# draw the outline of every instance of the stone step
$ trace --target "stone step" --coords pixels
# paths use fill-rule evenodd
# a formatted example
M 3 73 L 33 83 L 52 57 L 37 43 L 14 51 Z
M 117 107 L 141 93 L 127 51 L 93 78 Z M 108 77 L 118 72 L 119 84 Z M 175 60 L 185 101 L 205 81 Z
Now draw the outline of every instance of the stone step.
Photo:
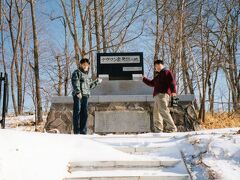
M 133 154 L 142 154 L 148 152 L 153 152 L 160 151 L 166 147 L 136 147 L 122 146 L 120 147 L 113 147 L 116 149 L 126 153 Z
M 155 137 L 141 136 L 138 137 L 134 135 L 125 135 L 126 137 L 118 135 L 114 135 L 117 137 L 106 136 L 94 137 L 88 137 L 89 139 L 102 143 L 112 146 L 137 146 L 135 147 L 143 146 L 145 147 L 151 145 L 155 145 L 159 144 L 158 146 L 159 148 L 159 145 L 167 147 L 168 146 L 172 146 L 176 144 L 172 141 L 172 137 L 168 137 L 170 136 L 169 134 L 165 134 L 161 135 L 160 134 L 156 134 Z
M 155 146 L 145 147 L 139 146 L 141 147 L 122 146 L 118 146 L 112 147 L 120 151 L 131 154 L 143 156 L 148 157 L 149 157 L 150 154 L 151 159 L 154 158 L 155 160 L 159 160 L 164 161 L 165 159 L 169 160 L 170 159 L 177 159 L 181 160 L 182 159 L 181 154 L 179 150 L 176 146 L 168 146 L 162 145 L 164 146 Z
M 105 161 L 103 157 L 100 161 L 81 161 L 81 159 L 70 162 L 68 166 L 69 175 L 64 179 L 69 180 L 137 180 L 157 180 L 161 179 L 170 180 L 189 180 L 190 178 L 188 172 L 184 163 L 180 152 L 175 143 L 173 143 L 171 138 L 156 138 L 148 139 L 148 137 L 138 138 L 131 136 L 131 138 L 126 139 L 123 137 L 114 138 L 116 137 L 100 138 L 90 138 L 98 142 L 103 143 L 123 152 L 133 154 L 132 157 L 136 157 L 136 159 L 132 158 L 133 159 L 122 160 L 116 159 L 106 160 Z
M 158 169 L 159 170 L 150 170 L 146 169 L 136 170 L 128 170 L 120 169 L 122 170 L 118 170 L 98 171 L 80 171 L 72 173 L 65 178 L 65 180 L 161 180 L 188 180 L 190 179 L 188 174 L 180 173 L 176 173 L 173 171 L 168 171 L 166 170 L 165 172 Z
M 148 133 L 144 134 L 108 134 L 104 136 L 94 135 L 88 135 L 84 136 L 90 139 L 97 140 L 113 140 L 111 139 L 120 140 L 147 140 L 149 141 L 158 139 L 168 139 L 173 137 L 173 133 Z
M 84 170 L 89 170 L 114 169 L 122 169 L 120 168 L 127 169 L 134 169 L 153 168 L 168 167 L 172 167 L 176 165 L 181 162 L 181 160 L 175 159 L 151 160 L 150 158 L 150 160 L 124 161 L 88 161 L 70 162 L 68 165 L 68 171 L 70 172 Z

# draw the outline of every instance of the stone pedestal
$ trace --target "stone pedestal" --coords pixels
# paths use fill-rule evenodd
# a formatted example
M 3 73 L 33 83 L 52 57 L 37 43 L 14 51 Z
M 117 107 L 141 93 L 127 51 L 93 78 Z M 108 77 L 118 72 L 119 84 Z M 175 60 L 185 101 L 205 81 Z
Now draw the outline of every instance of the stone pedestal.
M 109 133 L 136 133 L 151 132 L 152 114 L 153 107 L 153 103 L 150 96 L 130 96 L 126 95 L 126 96 L 115 95 L 113 96 L 91 96 L 89 100 L 88 117 L 88 133 L 91 134 L 94 132 L 102 134 Z M 51 108 L 47 118 L 47 122 L 45 126 L 45 130 L 49 131 L 53 129 L 58 129 L 62 133 L 71 133 L 72 120 L 72 116 L 73 102 L 72 97 L 52 97 L 52 103 Z
M 100 134 L 113 133 L 136 133 L 151 132 L 153 129 L 152 125 L 153 123 L 153 99 L 152 95 L 94 95 L 89 98 L 88 123 L 88 133 L 91 134 L 95 132 Z M 48 132 L 53 129 L 58 129 L 62 133 L 71 133 L 72 127 L 72 117 L 73 101 L 72 97 L 52 97 L 52 103 L 50 111 L 47 118 L 47 122 L 45 128 Z M 184 122 L 183 120 L 184 114 L 177 108 L 170 108 L 174 120 L 176 125 L 180 131 L 183 131 Z M 185 104 L 190 103 L 195 98 L 191 95 L 185 95 L 179 96 L 181 104 Z

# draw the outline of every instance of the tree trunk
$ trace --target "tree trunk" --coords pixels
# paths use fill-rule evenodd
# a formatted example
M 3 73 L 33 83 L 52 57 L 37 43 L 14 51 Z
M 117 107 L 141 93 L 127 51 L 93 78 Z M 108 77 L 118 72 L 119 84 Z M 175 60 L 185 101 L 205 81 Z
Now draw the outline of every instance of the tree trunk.
M 88 38 L 90 53 L 89 57 L 90 55 L 91 67 L 92 77 L 96 77 L 95 64 L 96 61 L 94 61 L 94 57 L 92 49 L 93 49 L 93 45 L 92 42 L 93 44 L 92 31 L 93 27 L 92 26 L 92 17 L 91 8 L 89 8 L 88 11 L 88 29 L 89 29 L 88 34 Z
M 157 0 L 155 0 L 156 17 L 156 21 L 155 32 L 156 30 L 155 44 L 154 57 L 154 61 L 158 60 L 159 53 L 160 47 L 160 43 L 159 39 L 160 33 L 159 35 L 160 31 L 159 33 L 160 29 L 160 17 L 159 8 L 160 10 L 159 5 L 159 1 Z
M 86 54 L 86 13 L 84 16 L 83 12 L 82 5 L 80 0 L 78 0 L 78 5 L 80 16 L 82 27 L 82 45 L 81 54 L 82 58 L 85 58 Z M 87 8 L 87 4 L 86 7 Z M 87 13 L 87 9 L 86 10 Z
M 61 66 L 60 57 L 58 56 L 56 56 L 56 60 L 58 69 L 58 85 L 57 90 L 58 96 L 62 96 L 62 80 L 63 78 Z
M 101 22 L 102 33 L 103 45 L 103 52 L 106 53 L 107 51 L 107 44 L 106 40 L 107 41 L 106 37 L 105 33 L 106 35 L 105 30 L 105 26 L 104 19 L 105 21 L 104 7 L 105 1 L 103 0 L 101 0 L 100 8 Z
M 79 52 L 80 48 L 78 42 L 77 30 L 76 23 L 76 3 L 75 5 L 76 1 L 75 0 L 71 0 L 71 10 L 73 18 L 73 24 L 70 20 L 68 16 L 67 11 L 65 4 L 63 0 L 61 0 L 61 4 L 64 11 L 64 14 L 68 28 L 72 37 L 74 41 L 75 60 L 76 65 L 79 66 L 79 60 L 80 60 L 79 56 Z M 73 25 L 74 30 L 72 30 L 72 26 L 70 25 L 74 24 Z
M 68 92 L 69 78 L 69 73 L 70 63 L 70 59 L 68 49 L 67 31 L 67 27 L 64 17 L 63 19 L 64 25 L 65 39 L 64 52 L 66 60 L 65 68 L 64 77 L 65 75 L 64 80 L 64 95 L 67 96 L 68 96 Z
M 210 105 L 210 111 L 213 116 L 214 111 L 214 107 L 215 93 L 215 89 L 217 81 L 218 76 L 218 72 L 219 68 L 218 66 L 215 73 L 214 83 L 213 81 L 212 91 L 210 95 L 210 99 L 209 97 L 210 103 L 209 101 Z
M 80 58 L 79 55 L 79 51 L 80 47 L 79 49 L 78 38 L 77 28 L 76 19 L 76 2 L 75 0 L 71 0 L 71 5 L 73 20 L 74 37 L 74 44 L 75 56 L 76 64 L 78 67 Z
M 186 68 L 187 64 L 186 59 L 185 49 L 184 30 L 184 25 L 185 21 L 184 14 L 185 0 L 181 0 L 178 10 L 179 14 L 179 21 L 178 19 L 179 25 L 179 57 L 180 63 L 182 67 L 182 74 L 184 90 L 185 94 L 188 94 L 186 75 L 186 73 L 185 73 L 187 69 Z
M 2 0 L 0 0 L 0 26 L 1 30 L 0 28 L 1 34 L 1 46 L 2 44 L 1 48 L 2 54 L 1 52 L 3 67 L 4 65 L 4 73 L 7 73 L 7 71 L 5 59 L 5 50 L 4 35 L 4 22 L 2 14 Z
M 15 82 L 14 84 L 15 81 L 14 76 L 14 61 L 12 61 L 11 68 L 11 88 L 12 100 L 14 111 L 16 116 L 18 116 L 18 112 L 17 107 L 15 95 L 14 88 L 15 84 L 14 86 Z
M 23 59 L 23 48 L 22 43 L 23 25 L 22 27 L 23 21 L 23 11 L 22 7 L 23 5 L 21 1 L 19 6 L 19 2 L 16 0 L 15 1 L 15 6 L 17 14 L 18 20 L 18 32 L 16 43 L 17 43 L 19 43 L 20 59 L 20 70 L 19 68 L 19 64 L 17 54 L 17 52 L 13 55 L 17 56 L 15 58 L 15 68 L 17 80 L 17 98 L 18 114 L 22 114 L 22 105 L 23 107 L 22 100 L 22 77 Z M 18 51 L 18 45 L 16 44 L 15 49 L 16 50 L 14 51 Z
M 36 92 L 36 96 L 37 114 L 37 118 L 36 123 L 39 123 L 43 121 L 42 114 L 42 104 L 40 88 L 40 84 L 39 67 L 39 53 L 37 33 L 36 25 L 35 8 L 33 0 L 30 0 L 31 11 L 32 25 L 33 36 L 34 50 L 34 69 Z
M 98 11 L 98 7 L 99 7 L 97 3 L 97 0 L 94 0 L 94 14 L 95 24 L 96 38 L 97 48 L 97 52 L 100 52 L 100 39 L 99 24 L 99 20 Z
M 201 66 L 202 70 L 202 99 L 200 100 L 201 102 L 199 113 L 199 120 L 200 118 L 202 122 L 205 122 L 205 98 L 206 94 L 205 87 L 205 58 L 204 60 L 205 51 L 203 37 L 203 22 L 201 19 L 201 46 L 202 44 L 201 51 L 201 56 L 202 54 L 201 58 L 202 64 L 201 63 L 202 67 Z
M 195 97 L 194 87 L 193 86 L 193 82 L 191 78 L 190 77 L 189 70 L 188 72 L 189 67 L 187 62 L 186 61 L 186 57 L 184 58 L 183 59 L 185 66 L 185 71 L 182 73 L 185 73 L 186 80 L 187 86 L 191 95 L 192 93 Z M 199 109 L 198 105 L 196 101 L 194 101 L 194 106 L 197 111 L 199 110 Z M 185 42 L 184 40 L 183 48 L 186 49 Z M 184 49 L 184 53 L 185 55 L 185 51 Z
M 17 87 L 19 87 L 19 83 L 20 79 L 20 75 L 18 67 L 18 58 L 17 60 L 18 47 L 22 29 L 22 12 L 20 12 L 17 5 L 16 4 L 18 18 L 17 25 L 17 35 L 15 39 L 14 34 L 13 21 L 12 17 L 13 18 L 12 10 L 13 12 L 13 1 L 11 0 L 9 4 L 8 3 L 9 11 L 9 17 L 7 18 L 10 34 L 12 49 L 13 53 L 13 57 L 11 65 L 11 83 L 12 99 L 14 110 L 16 117 L 19 113 L 19 109 L 16 102 L 15 95 L 14 87 L 15 82 L 14 73 L 14 65 L 15 67 L 17 79 Z M 19 92 L 19 88 L 18 89 L 18 103 L 19 101 L 19 97 L 20 93 Z M 15 3 L 17 3 L 16 0 Z
M 23 38 L 23 30 L 21 26 L 21 34 L 19 42 L 20 59 L 20 71 L 18 77 L 19 75 L 18 82 L 18 114 L 23 114 L 23 80 L 24 64 L 24 55 Z
M 181 56 L 180 60 L 182 68 L 182 74 L 183 78 L 182 76 L 183 80 L 184 92 L 186 94 L 188 94 L 188 86 L 189 84 L 187 82 L 187 76 L 186 78 L 187 72 L 188 71 L 187 68 L 186 56 L 185 51 L 184 47 L 185 48 L 183 44 L 185 42 L 182 42 L 182 46 L 183 46 L 180 51 L 181 51 L 180 56 Z

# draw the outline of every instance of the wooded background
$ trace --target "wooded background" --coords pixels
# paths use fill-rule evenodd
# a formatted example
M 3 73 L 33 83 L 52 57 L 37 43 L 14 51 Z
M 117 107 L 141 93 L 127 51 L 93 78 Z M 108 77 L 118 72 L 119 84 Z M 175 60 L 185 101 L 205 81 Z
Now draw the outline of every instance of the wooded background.
M 72 72 L 79 63 L 79 59 L 86 57 L 91 60 L 91 75 L 96 78 L 96 52 L 126 52 L 139 51 L 144 53 L 145 74 L 152 78 L 153 70 L 153 60 L 160 59 L 165 61 L 167 65 L 176 75 L 178 87 L 178 94 L 194 94 L 197 99 L 195 106 L 200 118 L 204 121 L 206 111 L 213 112 L 219 110 L 219 104 L 223 105 L 221 111 L 240 111 L 240 56 L 239 52 L 240 36 L 239 30 L 240 0 L 234 0 L 48 0 L 0 0 L 0 70 L 9 74 L 11 102 L 15 115 L 20 115 L 29 110 L 29 104 L 33 104 L 38 123 L 42 121 L 43 111 L 47 111 L 49 107 L 49 100 L 52 95 L 64 96 L 71 95 L 71 87 L 70 80 Z

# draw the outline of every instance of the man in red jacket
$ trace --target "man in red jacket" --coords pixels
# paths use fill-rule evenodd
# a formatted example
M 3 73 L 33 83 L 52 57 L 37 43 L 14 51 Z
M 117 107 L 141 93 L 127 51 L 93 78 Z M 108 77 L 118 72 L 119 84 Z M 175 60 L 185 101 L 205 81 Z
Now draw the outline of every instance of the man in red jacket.
M 171 116 L 168 106 L 170 99 L 171 96 L 176 96 L 176 82 L 172 72 L 164 67 L 164 62 L 161 60 L 156 60 L 154 63 L 155 70 L 157 73 L 154 79 L 150 80 L 143 76 L 143 82 L 149 86 L 154 88 L 153 94 L 154 98 L 154 108 L 153 112 L 154 128 L 155 132 L 163 132 L 163 119 L 166 123 L 166 131 L 169 132 L 174 132 L 178 131 Z

